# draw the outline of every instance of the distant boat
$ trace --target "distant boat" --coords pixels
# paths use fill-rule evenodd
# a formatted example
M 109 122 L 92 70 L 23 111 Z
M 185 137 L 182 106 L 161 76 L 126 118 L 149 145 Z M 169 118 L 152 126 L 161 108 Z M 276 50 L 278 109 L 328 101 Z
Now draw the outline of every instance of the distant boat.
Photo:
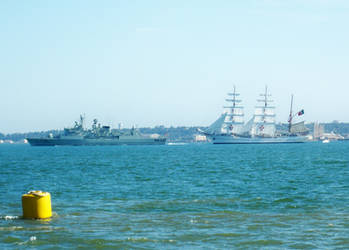
M 256 106 L 254 116 L 244 125 L 244 117 L 243 106 L 240 105 L 241 101 L 238 97 L 235 86 L 233 92 L 228 94 L 229 97 L 225 100 L 231 104 L 227 106 L 224 106 L 225 112 L 211 125 L 205 131 L 199 130 L 211 140 L 213 144 L 246 144 L 291 143 L 302 143 L 308 140 L 307 139 L 306 135 L 308 131 L 303 122 L 292 124 L 293 116 L 304 114 L 304 109 L 294 114 L 292 110 L 293 100 L 293 94 L 291 98 L 291 106 L 289 118 L 289 126 L 288 131 L 276 131 L 275 120 L 275 115 L 274 111 L 275 107 L 270 105 L 271 101 L 267 86 L 264 93 L 260 95 L 263 98 L 256 100 L 263 105 Z
M 321 142 L 323 143 L 329 143 L 331 141 L 327 139 L 326 139 Z
M 74 146 L 93 145 L 162 145 L 166 143 L 166 137 L 158 137 L 141 135 L 135 128 L 132 128 L 129 133 L 123 133 L 119 131 L 112 131 L 109 126 L 101 126 L 95 118 L 93 123 L 92 128 L 87 130 L 83 128 L 84 118 L 83 116 L 80 116 L 80 122 L 75 122 L 75 126 L 72 128 L 64 128 L 63 134 L 55 136 L 51 134 L 47 137 L 43 138 L 26 138 L 30 145 L 35 146 L 63 146 L 70 145 Z
M 171 143 L 166 144 L 169 145 L 173 145 L 171 146 L 178 145 L 186 145 L 189 143 L 179 142 L 173 142 Z

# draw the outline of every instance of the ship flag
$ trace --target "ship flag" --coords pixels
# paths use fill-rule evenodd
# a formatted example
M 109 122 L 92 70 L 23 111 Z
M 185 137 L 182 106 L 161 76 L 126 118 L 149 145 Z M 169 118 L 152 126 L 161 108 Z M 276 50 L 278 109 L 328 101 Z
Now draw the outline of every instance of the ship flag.
M 303 109 L 298 112 L 298 116 L 300 116 L 304 114 L 304 109 Z

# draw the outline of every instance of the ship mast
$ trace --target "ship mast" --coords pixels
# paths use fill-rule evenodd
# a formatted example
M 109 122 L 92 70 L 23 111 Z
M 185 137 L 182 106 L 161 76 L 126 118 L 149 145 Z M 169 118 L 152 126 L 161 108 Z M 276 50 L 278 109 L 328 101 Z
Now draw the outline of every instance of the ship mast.
M 270 94 L 268 94 L 268 88 L 269 87 L 265 86 L 265 92 L 264 94 L 260 94 L 260 96 L 264 97 L 263 99 L 259 99 L 256 101 L 264 103 L 263 104 L 263 106 L 256 106 L 256 109 L 260 109 L 262 110 L 261 114 L 259 113 L 255 114 L 255 116 L 260 116 L 263 123 L 267 122 L 268 118 L 269 117 L 273 117 L 275 116 L 273 112 L 267 112 L 273 110 L 275 107 L 269 105 L 270 102 L 272 102 L 274 101 L 268 98 L 272 95 Z
M 274 107 L 269 105 L 269 103 L 274 101 L 269 98 L 271 96 L 268 92 L 268 88 L 266 85 L 264 94 L 260 94 L 260 96 L 264 98 L 256 100 L 264 104 L 263 105 L 257 106 L 255 108 L 254 120 L 254 124 L 251 135 L 254 136 L 254 135 L 269 136 L 273 137 L 275 133 L 275 120 Z
M 81 113 L 80 118 L 80 125 L 82 129 L 84 125 L 84 123 L 85 115 L 82 115 Z
M 240 102 L 242 101 L 236 98 L 241 94 L 237 94 L 235 84 L 232 93 L 227 93 L 229 94 L 227 95 L 232 97 L 226 99 L 227 102 L 231 102 L 231 105 L 225 106 L 223 107 L 227 109 L 226 116 L 223 126 L 223 129 L 227 131 L 227 133 L 237 134 L 241 132 L 240 131 L 243 125 L 243 116 L 244 116 L 243 112 L 243 108 L 242 106 L 238 106 L 238 103 L 242 103 Z
M 301 126 L 299 122 L 298 123 L 292 124 L 293 118 L 296 116 L 300 116 L 304 114 L 304 109 L 300 110 L 299 112 L 293 113 L 293 93 L 291 96 L 291 101 L 290 112 L 288 122 L 288 132 L 293 134 L 296 133 L 304 133 L 308 131 L 308 129 L 304 126 L 304 122 L 303 120 L 302 124 Z
M 293 93 L 291 96 L 291 100 L 290 111 L 288 122 L 289 124 L 288 128 L 289 126 L 289 132 L 291 132 L 292 121 L 293 115 L 293 110 L 292 112 L 293 104 Z

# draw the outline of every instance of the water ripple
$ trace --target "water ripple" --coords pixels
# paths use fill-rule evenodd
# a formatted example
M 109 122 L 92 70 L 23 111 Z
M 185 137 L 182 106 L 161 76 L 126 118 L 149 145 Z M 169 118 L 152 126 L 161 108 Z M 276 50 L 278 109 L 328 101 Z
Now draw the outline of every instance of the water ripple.
M 347 208 L 349 203 L 349 144 L 340 142 L 327 145 L 312 143 L 301 145 L 181 145 L 144 147 L 33 147 L 13 145 L 0 147 L 0 186 L 5 187 L 0 194 L 0 248 L 32 247 L 37 248 L 83 248 L 160 249 L 164 248 L 245 249 L 280 249 L 349 248 L 349 212 Z M 35 188 L 51 192 L 54 217 L 49 221 L 21 220 L 21 195 Z

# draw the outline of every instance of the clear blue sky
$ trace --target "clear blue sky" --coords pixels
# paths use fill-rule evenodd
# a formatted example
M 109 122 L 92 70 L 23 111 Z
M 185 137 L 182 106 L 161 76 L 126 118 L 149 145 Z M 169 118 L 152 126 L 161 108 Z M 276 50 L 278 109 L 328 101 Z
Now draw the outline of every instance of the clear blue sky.
M 216 119 L 222 111 L 226 94 L 235 84 L 242 97 L 247 120 L 251 115 L 258 96 L 267 84 L 275 100 L 277 121 L 287 121 L 291 93 L 295 94 L 295 109 L 305 108 L 305 121 L 349 121 L 349 1 L 340 0 L 246 1 L 127 1 L 77 1 L 22 1 L 2 0 L 0 4 L 0 132 L 5 133 L 58 129 L 72 125 L 81 113 L 85 113 L 89 124 L 95 116 L 103 123 L 115 126 L 120 122 L 129 127 L 136 123 L 139 127 L 156 125 L 175 126 L 208 125 Z

